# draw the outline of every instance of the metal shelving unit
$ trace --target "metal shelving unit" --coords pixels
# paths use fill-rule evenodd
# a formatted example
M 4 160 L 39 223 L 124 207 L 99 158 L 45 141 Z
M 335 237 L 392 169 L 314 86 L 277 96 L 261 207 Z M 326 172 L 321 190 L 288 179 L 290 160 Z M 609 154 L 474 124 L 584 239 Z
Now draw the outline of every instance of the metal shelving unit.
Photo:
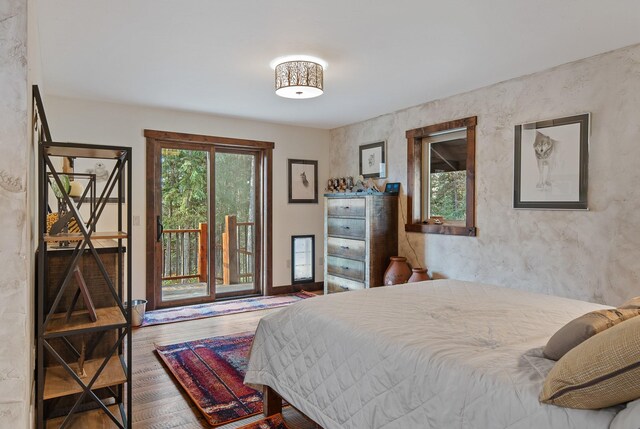
M 131 226 L 131 148 L 123 147 L 41 141 L 39 149 L 39 238 L 36 304 L 37 312 L 37 428 L 73 428 L 98 427 L 131 428 L 132 343 L 131 332 Z M 56 157 L 72 161 L 84 158 L 109 161 L 115 164 L 98 196 L 94 183 L 88 186 L 79 198 L 73 199 L 66 190 L 61 177 L 66 174 L 73 179 L 73 173 L 58 172 Z M 51 191 L 59 189 L 58 202 L 77 224 L 77 232 L 47 233 L 47 223 Z M 115 195 L 117 206 L 117 232 L 95 231 L 106 206 Z M 92 293 L 99 299 L 95 306 L 91 298 Z

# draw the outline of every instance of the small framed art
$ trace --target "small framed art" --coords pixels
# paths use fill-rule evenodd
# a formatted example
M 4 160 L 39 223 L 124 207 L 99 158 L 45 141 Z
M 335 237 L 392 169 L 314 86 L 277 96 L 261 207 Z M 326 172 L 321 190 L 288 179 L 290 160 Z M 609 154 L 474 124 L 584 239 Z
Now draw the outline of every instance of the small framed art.
M 288 203 L 318 203 L 318 162 L 313 160 L 308 160 L 288 159 Z
M 111 174 L 116 167 L 117 160 L 108 159 L 76 158 L 73 165 L 73 172 L 80 173 L 85 176 L 95 175 L 96 198 L 100 198 Z M 107 199 L 107 203 L 118 203 L 118 183 L 117 181 L 111 193 Z M 89 184 L 89 178 L 76 178 L 83 186 L 85 189 Z
M 359 146 L 359 174 L 366 178 L 386 178 L 386 142 L 384 141 L 373 143 Z
M 588 161 L 590 113 L 515 126 L 514 204 L 514 208 L 533 209 L 549 209 L 588 210 L 587 194 L 588 176 Z

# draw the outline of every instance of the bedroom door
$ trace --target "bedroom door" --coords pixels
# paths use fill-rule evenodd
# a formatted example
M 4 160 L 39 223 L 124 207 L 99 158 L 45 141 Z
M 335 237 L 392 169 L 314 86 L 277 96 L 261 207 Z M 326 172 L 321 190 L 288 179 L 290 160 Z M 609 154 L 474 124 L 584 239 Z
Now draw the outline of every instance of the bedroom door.
M 265 146 L 270 143 L 159 132 L 147 130 L 147 249 L 147 297 L 149 309 L 172 307 L 210 302 L 219 299 L 255 295 L 270 291 L 271 282 L 270 271 L 264 268 L 270 266 L 270 232 L 270 181 L 271 149 Z M 164 138 L 150 138 L 159 134 Z M 202 138 L 203 142 L 193 141 Z

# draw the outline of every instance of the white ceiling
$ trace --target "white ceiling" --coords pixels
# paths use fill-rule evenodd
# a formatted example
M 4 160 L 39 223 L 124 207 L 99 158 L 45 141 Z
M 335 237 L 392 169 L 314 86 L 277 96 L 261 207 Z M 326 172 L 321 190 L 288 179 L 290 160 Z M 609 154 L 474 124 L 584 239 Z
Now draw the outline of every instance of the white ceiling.
M 640 42 L 640 1 L 636 0 L 315 0 L 38 0 L 39 32 L 46 94 L 179 109 L 280 123 L 326 128 L 348 124 Z M 282 99 L 274 94 L 274 78 L 269 63 L 274 57 L 291 54 L 317 55 L 330 63 L 325 73 L 325 95 L 311 100 Z

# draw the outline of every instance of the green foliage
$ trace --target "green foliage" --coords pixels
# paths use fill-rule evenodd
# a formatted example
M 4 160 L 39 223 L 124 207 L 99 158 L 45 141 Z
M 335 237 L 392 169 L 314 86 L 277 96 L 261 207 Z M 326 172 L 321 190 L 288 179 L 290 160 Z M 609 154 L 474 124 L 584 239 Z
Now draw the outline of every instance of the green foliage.
M 164 149 L 162 159 L 162 216 L 164 229 L 197 229 L 199 223 L 208 223 L 208 153 L 203 151 Z M 216 154 L 215 169 L 216 191 L 215 195 L 216 223 L 217 229 L 224 225 L 225 215 L 236 215 L 238 222 L 253 222 L 254 194 L 254 181 L 255 158 L 251 155 L 220 152 Z
M 431 189 L 430 196 L 430 216 L 442 216 L 447 220 L 465 220 L 466 210 L 466 170 L 456 171 L 433 173 L 430 174 L 430 185 Z
M 215 170 L 216 192 L 215 199 L 216 211 L 215 216 L 216 226 L 224 225 L 225 215 L 236 215 L 238 222 L 254 222 L 255 203 L 254 182 L 255 160 L 254 155 L 231 153 L 216 153 Z
M 206 223 L 208 210 L 207 203 L 207 163 L 208 153 L 201 151 L 164 149 L 162 159 L 162 216 L 164 228 L 168 229 L 197 228 L 200 222 Z

